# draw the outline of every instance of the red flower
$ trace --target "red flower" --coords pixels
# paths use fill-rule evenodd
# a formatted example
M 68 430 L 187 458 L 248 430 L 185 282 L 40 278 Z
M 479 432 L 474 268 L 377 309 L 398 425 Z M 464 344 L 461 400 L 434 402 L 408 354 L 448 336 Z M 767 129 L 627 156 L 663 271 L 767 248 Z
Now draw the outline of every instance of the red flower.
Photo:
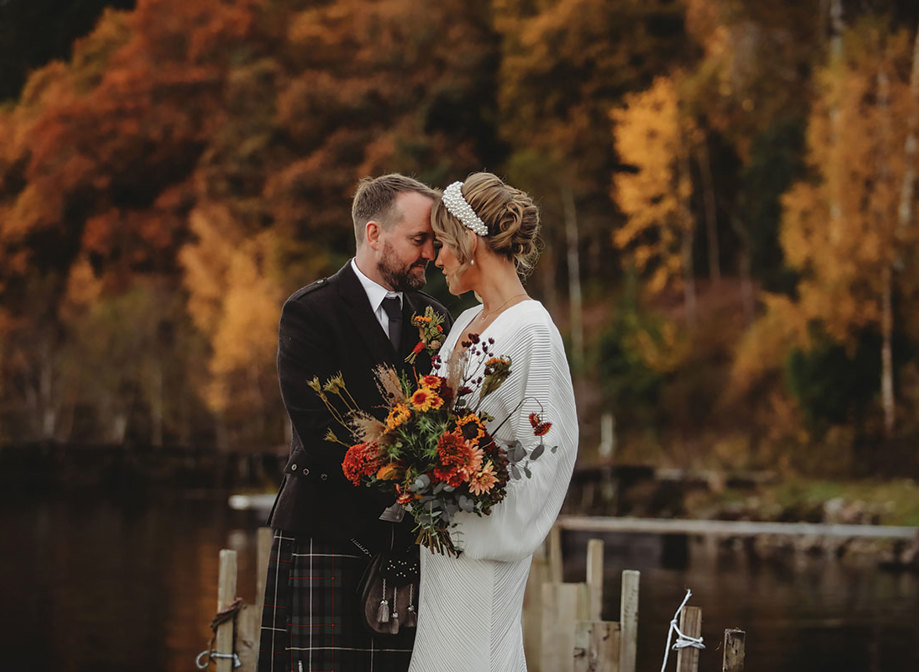
M 379 447 L 376 443 L 366 442 L 352 445 L 346 453 L 342 465 L 344 476 L 356 486 L 360 485 L 362 476 L 369 476 L 376 473 L 382 462 L 379 452 Z
M 548 422 L 543 422 L 534 427 L 534 435 L 540 437 L 545 435 L 552 427 L 552 423 Z

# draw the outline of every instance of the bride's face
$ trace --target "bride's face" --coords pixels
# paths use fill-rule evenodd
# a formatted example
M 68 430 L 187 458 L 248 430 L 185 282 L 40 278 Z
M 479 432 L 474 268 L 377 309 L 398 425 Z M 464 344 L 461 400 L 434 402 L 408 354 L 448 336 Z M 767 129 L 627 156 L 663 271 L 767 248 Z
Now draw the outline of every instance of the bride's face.
M 472 289 L 465 280 L 469 269 L 461 270 L 461 264 L 452 248 L 438 239 L 437 243 L 439 250 L 434 265 L 441 269 L 446 280 L 448 288 L 451 294 L 458 296 Z

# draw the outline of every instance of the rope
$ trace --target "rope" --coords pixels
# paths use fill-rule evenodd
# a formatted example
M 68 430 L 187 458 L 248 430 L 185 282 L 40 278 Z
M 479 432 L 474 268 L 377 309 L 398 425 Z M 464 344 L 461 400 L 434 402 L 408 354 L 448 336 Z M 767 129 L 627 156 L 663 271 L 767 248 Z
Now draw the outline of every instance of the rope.
M 671 647 L 670 642 L 675 631 L 677 638 L 672 647 L 673 650 L 677 650 L 690 647 L 698 649 L 705 649 L 702 636 L 697 637 L 693 637 L 686 635 L 678 628 L 678 621 L 679 615 L 691 596 L 691 590 L 687 588 L 686 595 L 681 604 L 675 613 L 673 618 L 670 622 L 667 641 L 663 663 L 661 668 L 661 672 L 665 671 Z
M 241 667 L 241 662 L 235 652 L 235 626 L 234 631 L 233 654 L 218 653 L 213 647 L 217 636 L 217 631 L 220 625 L 231 620 L 235 620 L 237 615 L 244 605 L 244 600 L 238 596 L 235 600 L 222 610 L 218 611 L 213 618 L 210 624 L 213 635 L 207 649 L 198 654 L 195 661 L 196 667 L 201 670 L 207 669 L 212 659 L 232 659 L 234 669 Z M 207 655 L 207 660 L 201 661 Z

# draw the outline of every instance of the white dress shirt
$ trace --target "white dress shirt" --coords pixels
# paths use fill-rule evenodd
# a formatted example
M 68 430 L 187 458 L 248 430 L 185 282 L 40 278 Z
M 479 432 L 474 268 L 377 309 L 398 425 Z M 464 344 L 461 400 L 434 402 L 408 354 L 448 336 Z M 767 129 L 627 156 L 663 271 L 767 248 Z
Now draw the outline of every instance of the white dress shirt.
M 350 264 L 366 293 L 375 316 L 388 339 L 389 337 L 389 318 L 382 305 L 383 299 L 391 297 L 395 297 L 399 299 L 401 308 L 403 300 L 402 292 L 395 292 L 380 285 L 363 274 L 358 267 L 353 257 Z

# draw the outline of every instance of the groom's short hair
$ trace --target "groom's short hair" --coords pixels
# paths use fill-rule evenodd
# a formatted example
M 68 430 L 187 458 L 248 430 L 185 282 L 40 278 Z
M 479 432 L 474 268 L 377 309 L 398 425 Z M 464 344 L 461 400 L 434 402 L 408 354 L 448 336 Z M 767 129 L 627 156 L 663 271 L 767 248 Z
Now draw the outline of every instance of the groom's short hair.
M 416 179 L 399 174 L 394 173 L 374 178 L 366 177 L 360 180 L 353 199 L 352 212 L 356 244 L 360 246 L 363 242 L 366 223 L 373 220 L 378 222 L 387 231 L 398 222 L 395 201 L 399 194 L 407 192 L 416 192 L 433 200 L 439 198 L 439 193 Z

